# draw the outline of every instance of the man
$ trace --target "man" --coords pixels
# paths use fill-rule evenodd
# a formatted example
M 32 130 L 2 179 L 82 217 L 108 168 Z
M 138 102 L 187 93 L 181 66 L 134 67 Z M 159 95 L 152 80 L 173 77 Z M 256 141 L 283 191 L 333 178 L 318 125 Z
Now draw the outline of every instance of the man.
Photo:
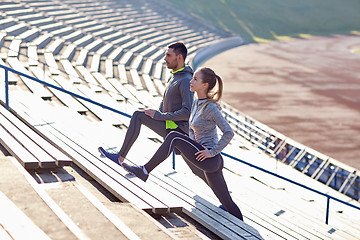
M 163 99 L 160 105 L 159 110 L 149 109 L 142 111 L 135 111 L 132 117 L 122 146 L 118 154 L 108 152 L 101 147 L 99 147 L 100 153 L 104 156 L 121 165 L 130 149 L 137 138 L 140 132 L 141 125 L 144 124 L 164 138 L 169 132 L 174 130 L 183 133 L 188 134 L 189 125 L 188 124 L 188 120 L 190 115 L 193 98 L 193 94 L 190 90 L 190 83 L 193 73 L 191 66 L 185 66 L 185 61 L 187 54 L 187 49 L 185 45 L 179 41 L 168 46 L 164 59 L 168 68 L 171 69 L 172 74 L 167 83 L 167 86 L 164 93 Z

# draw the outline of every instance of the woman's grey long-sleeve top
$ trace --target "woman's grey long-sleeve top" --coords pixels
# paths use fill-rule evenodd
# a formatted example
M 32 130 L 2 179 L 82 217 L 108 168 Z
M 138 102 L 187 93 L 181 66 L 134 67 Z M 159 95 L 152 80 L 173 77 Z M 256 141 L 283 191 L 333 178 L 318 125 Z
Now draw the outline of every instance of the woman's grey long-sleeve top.
M 231 128 L 229 124 L 225 119 L 222 114 L 217 104 L 208 99 L 195 99 L 193 103 L 192 109 L 189 121 L 190 128 L 189 131 L 189 137 L 195 140 L 202 145 L 209 149 L 212 157 L 220 153 L 224 149 L 234 136 L 234 133 Z M 217 125 L 223 133 L 219 141 L 218 139 L 217 128 Z

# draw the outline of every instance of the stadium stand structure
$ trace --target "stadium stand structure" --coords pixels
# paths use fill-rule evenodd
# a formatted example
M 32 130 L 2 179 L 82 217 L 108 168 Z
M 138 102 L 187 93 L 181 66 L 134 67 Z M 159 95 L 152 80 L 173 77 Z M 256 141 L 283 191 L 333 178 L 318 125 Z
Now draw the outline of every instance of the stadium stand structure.
M 69 164 L 70 159 L 120 200 L 132 203 L 145 211 L 162 214 L 170 212 L 184 212 L 223 239 L 356 239 L 360 234 L 358 209 L 332 201 L 329 224 L 324 223 L 326 212 L 326 198 L 242 164 L 226 156 L 224 173 L 232 196 L 243 211 L 245 222 L 240 221 L 218 207 L 219 202 L 207 186 L 193 175 L 176 155 L 176 171 L 166 161 L 154 171 L 146 184 L 130 176 L 119 166 L 99 157 L 97 146 L 104 146 L 115 151 L 120 140 L 124 137 L 129 121 L 127 115 L 131 115 L 136 109 L 157 108 L 161 99 L 169 73 L 162 60 L 167 44 L 176 41 L 184 41 L 189 50 L 189 64 L 201 52 L 202 58 L 211 57 L 222 42 L 238 45 L 240 40 L 230 34 L 173 7 L 160 0 L 111 0 L 100 2 L 92 0 L 37 1 L 33 0 L 13 0 L 0 2 L 0 64 L 37 79 L 123 112 L 118 114 L 80 98 L 69 95 L 59 90 L 38 83 L 24 76 L 8 71 L 10 94 L 10 113 L 1 108 L 1 143 L 27 168 L 63 166 Z M 358 171 L 292 140 L 223 103 L 223 112 L 236 134 L 230 145 L 223 151 L 239 158 L 347 202 L 359 206 L 359 175 Z M 126 160 L 137 164 L 144 164 L 163 139 L 144 127 L 139 141 L 130 152 Z M 0 88 L 5 89 L 5 71 L 0 71 Z M 31 162 L 24 154 L 24 147 L 29 155 L 35 156 Z M 44 151 L 43 144 L 51 145 L 51 151 Z M 2 103 L 6 102 L 5 96 L 0 95 Z

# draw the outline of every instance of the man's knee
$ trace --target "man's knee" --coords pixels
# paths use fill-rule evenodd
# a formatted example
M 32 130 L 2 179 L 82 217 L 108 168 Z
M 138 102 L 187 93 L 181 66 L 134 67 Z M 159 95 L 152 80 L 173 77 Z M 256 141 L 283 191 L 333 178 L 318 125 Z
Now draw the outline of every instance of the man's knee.
M 138 118 L 139 116 L 140 115 L 145 112 L 141 111 L 138 111 L 138 110 L 134 112 L 132 116 L 132 118 Z
M 144 122 L 142 121 L 146 118 L 150 118 L 150 117 L 146 115 L 143 111 L 135 111 L 132 116 L 132 119 L 142 122 Z

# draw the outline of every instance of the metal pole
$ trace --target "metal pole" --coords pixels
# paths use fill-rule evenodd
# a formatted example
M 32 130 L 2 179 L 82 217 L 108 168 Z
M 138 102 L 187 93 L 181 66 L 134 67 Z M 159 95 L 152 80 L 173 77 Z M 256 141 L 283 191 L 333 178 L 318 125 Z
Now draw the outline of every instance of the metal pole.
M 8 71 L 7 69 L 3 69 L 5 70 L 5 99 L 6 109 L 9 110 L 9 91 L 8 87 L 9 89 L 8 82 L 9 82 L 8 77 Z
M 174 171 L 175 169 L 175 152 L 173 149 L 173 160 L 172 167 Z
M 328 225 L 329 214 L 329 210 L 330 198 L 331 197 L 327 196 L 327 201 L 326 216 L 326 222 L 324 222 Z

